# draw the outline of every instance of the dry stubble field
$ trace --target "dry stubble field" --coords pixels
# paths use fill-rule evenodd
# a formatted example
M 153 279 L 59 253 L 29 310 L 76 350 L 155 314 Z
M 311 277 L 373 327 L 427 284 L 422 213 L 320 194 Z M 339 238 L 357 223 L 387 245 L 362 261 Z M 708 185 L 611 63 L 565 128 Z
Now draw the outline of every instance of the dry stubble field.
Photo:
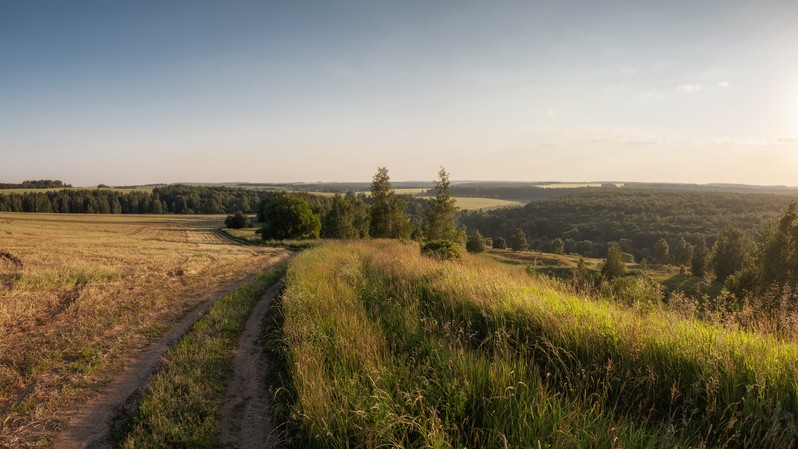
M 61 425 L 65 408 L 94 394 L 139 349 L 163 333 L 176 319 L 226 285 L 260 271 L 286 256 L 286 250 L 238 245 L 217 236 L 213 230 L 221 225 L 223 218 L 204 216 L 121 216 L 2 213 L 0 217 L 0 447 L 46 446 Z

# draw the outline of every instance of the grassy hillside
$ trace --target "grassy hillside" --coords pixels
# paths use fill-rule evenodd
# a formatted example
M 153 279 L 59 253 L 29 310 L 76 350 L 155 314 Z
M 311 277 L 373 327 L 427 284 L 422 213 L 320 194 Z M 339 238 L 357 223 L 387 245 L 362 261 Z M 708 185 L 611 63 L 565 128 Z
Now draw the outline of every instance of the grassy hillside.
M 564 292 L 555 283 L 530 276 L 485 257 L 468 257 L 460 263 L 442 263 L 420 257 L 417 245 L 378 241 L 367 243 L 330 244 L 302 253 L 289 266 L 286 293 L 277 308 L 269 336 L 277 369 L 276 400 L 289 445 L 296 447 L 717 447 L 792 447 L 798 434 L 798 346 L 793 342 L 691 319 L 648 303 L 629 308 L 605 300 L 591 300 Z

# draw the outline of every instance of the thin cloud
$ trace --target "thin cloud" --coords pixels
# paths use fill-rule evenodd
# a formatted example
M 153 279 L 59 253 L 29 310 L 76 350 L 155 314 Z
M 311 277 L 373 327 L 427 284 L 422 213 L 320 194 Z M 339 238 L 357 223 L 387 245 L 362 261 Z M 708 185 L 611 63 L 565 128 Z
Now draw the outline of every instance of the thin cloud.
M 730 85 L 730 83 L 726 81 L 722 81 L 717 84 L 717 86 L 720 88 L 728 88 Z
M 701 90 L 701 84 L 695 83 L 693 84 L 685 84 L 678 86 L 677 85 L 677 90 L 683 92 L 690 93 L 697 92 Z

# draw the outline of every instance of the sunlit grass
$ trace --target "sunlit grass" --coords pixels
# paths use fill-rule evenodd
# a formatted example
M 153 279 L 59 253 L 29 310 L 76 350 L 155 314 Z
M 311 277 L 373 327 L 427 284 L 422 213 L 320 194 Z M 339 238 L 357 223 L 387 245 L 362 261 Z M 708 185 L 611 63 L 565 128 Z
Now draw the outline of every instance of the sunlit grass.
M 689 320 L 655 306 L 629 308 L 604 300 L 591 300 L 559 290 L 554 284 L 483 258 L 468 257 L 461 263 L 442 263 L 420 257 L 417 245 L 391 242 L 329 244 L 302 254 L 290 265 L 287 290 L 271 335 L 284 356 L 282 384 L 277 397 L 291 439 L 297 447 L 376 447 L 384 445 L 442 447 L 619 447 L 790 447 L 798 434 L 794 418 L 798 410 L 798 346 L 769 336 L 726 329 L 719 325 Z

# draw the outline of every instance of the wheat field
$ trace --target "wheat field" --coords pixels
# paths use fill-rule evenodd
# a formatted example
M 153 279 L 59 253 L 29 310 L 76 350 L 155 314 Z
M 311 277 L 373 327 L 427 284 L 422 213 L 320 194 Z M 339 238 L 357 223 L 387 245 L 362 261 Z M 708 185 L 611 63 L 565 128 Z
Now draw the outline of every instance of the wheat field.
M 221 225 L 223 218 L 210 216 L 119 216 L 0 213 L 0 447 L 47 446 L 52 436 L 62 424 L 64 408 L 91 396 L 142 347 L 159 336 L 183 314 L 231 282 L 261 271 L 286 257 L 287 252 L 281 249 L 238 245 L 217 235 L 214 230 Z

